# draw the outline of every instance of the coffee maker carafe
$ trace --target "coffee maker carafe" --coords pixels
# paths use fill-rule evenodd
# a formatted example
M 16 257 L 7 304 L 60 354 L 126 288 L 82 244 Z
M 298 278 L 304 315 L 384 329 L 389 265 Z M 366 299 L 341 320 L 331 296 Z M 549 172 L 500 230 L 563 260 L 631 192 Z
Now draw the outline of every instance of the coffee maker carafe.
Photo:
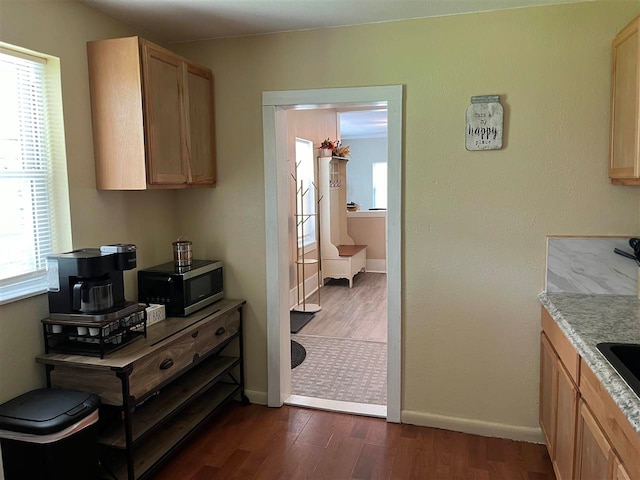
M 93 248 L 86 248 L 47 257 L 47 270 L 49 289 L 49 307 L 51 319 L 68 320 L 82 317 L 86 319 L 103 320 L 111 317 L 116 318 L 138 308 L 136 304 L 125 300 L 124 293 L 123 271 L 136 268 L 136 246 L 131 244 L 116 244 Z
M 113 285 L 110 279 L 106 278 L 99 279 L 84 279 L 79 281 L 73 285 L 73 298 L 72 303 L 74 311 L 78 311 L 89 314 L 96 313 L 113 308 Z

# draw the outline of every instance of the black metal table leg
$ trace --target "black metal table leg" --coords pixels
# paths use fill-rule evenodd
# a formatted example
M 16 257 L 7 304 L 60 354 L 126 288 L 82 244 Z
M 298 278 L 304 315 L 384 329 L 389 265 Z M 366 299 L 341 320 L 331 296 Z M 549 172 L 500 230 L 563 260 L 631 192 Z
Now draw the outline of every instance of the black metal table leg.
M 242 405 L 249 405 L 250 403 L 244 392 L 245 385 L 244 374 L 244 364 L 243 341 L 243 309 L 241 305 L 238 310 L 240 314 L 240 325 L 238 338 L 239 346 L 239 352 L 240 362 L 239 366 L 240 370 L 240 386 L 241 388 L 240 393 L 241 401 Z
M 51 388 L 51 373 L 54 369 L 55 368 L 54 365 L 47 364 L 45 365 L 46 375 L 46 382 L 47 388 Z
M 131 368 L 127 370 L 117 371 L 116 374 L 121 381 L 122 385 L 123 406 L 124 414 L 125 437 L 126 453 L 128 480 L 135 480 L 133 453 L 133 444 L 132 435 L 131 414 L 130 395 L 129 384 L 129 376 L 131 372 Z

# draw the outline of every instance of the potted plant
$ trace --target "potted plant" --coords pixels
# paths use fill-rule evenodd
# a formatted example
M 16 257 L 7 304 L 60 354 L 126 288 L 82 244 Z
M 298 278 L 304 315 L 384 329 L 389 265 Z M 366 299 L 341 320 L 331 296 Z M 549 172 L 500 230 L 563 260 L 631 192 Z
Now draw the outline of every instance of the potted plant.
M 343 145 L 340 140 L 335 140 L 332 154 L 333 156 L 345 158 L 350 156 L 350 146 L 346 145 Z
M 334 142 L 330 141 L 327 137 L 320 145 L 320 157 L 330 157 L 333 155 L 333 151 L 335 146 Z

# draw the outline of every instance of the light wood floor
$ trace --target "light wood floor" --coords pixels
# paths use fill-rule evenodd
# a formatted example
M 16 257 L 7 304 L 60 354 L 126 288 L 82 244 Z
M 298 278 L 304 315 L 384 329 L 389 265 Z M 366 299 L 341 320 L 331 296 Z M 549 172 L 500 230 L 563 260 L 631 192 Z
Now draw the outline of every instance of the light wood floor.
M 254 405 L 243 407 L 235 404 L 223 411 L 172 458 L 156 476 L 156 480 L 277 479 L 422 479 L 447 480 L 551 480 L 555 478 L 545 446 L 408 425 L 388 424 L 385 420 L 290 407 L 275 409 Z
M 321 289 L 321 302 L 322 310 L 316 313 L 315 317 L 298 333 L 302 335 L 311 335 L 366 340 L 386 343 L 387 322 L 386 317 L 386 274 L 376 273 L 359 273 L 354 279 L 353 288 L 349 288 L 347 279 L 329 280 Z M 315 294 L 310 297 L 315 300 Z

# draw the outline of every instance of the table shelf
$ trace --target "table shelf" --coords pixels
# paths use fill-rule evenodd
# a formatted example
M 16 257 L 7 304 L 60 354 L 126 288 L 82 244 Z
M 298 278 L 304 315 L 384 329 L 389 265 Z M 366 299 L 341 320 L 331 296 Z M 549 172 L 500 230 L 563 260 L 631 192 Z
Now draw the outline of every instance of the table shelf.
M 213 415 L 236 395 L 240 392 L 241 387 L 233 384 L 218 383 L 191 403 L 182 411 L 180 416 L 176 416 L 162 426 L 157 432 L 158 434 L 148 438 L 145 442 L 134 448 L 134 468 L 136 480 L 149 478 L 156 469 L 173 451 L 181 446 L 207 418 Z M 123 450 L 110 449 L 102 455 L 103 461 L 118 480 L 126 480 L 128 476 L 126 457 Z
M 233 357 L 214 356 L 200 364 L 160 391 L 158 396 L 145 403 L 140 409 L 135 411 L 132 422 L 132 438 L 135 445 L 147 435 L 170 419 L 193 400 L 203 393 L 229 371 L 240 363 L 240 358 Z M 108 446 L 122 449 L 126 449 L 125 430 L 123 422 L 113 425 L 101 432 L 98 443 Z

